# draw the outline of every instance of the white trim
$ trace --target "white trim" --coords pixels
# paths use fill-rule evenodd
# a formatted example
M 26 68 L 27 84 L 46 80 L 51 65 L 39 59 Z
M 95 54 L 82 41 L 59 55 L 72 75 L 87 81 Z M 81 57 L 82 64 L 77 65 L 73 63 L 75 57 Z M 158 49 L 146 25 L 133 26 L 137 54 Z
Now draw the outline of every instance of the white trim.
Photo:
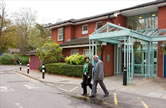
M 84 24 L 83 26 L 82 24 L 82 34 L 88 34 L 88 24 Z M 85 31 L 83 30 L 84 26 L 87 26 L 87 30 Z
M 71 48 L 84 47 L 89 47 L 89 44 L 85 44 L 83 45 L 77 45 L 65 46 L 60 47 L 62 48 Z

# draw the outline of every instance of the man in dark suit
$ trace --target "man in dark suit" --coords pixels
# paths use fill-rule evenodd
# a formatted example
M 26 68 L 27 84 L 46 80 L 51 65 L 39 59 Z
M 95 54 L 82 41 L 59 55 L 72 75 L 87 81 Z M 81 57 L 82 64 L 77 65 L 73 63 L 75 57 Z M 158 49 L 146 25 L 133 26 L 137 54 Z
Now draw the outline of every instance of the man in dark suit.
M 104 83 L 103 84 L 104 76 L 104 69 L 103 62 L 100 60 L 99 60 L 98 56 L 94 56 L 93 58 L 95 62 L 93 74 L 93 81 L 94 79 L 93 83 L 91 95 L 90 97 L 95 97 L 96 96 L 96 92 L 98 83 L 99 83 L 102 89 L 105 94 L 104 97 L 106 97 L 110 94 L 109 93 Z

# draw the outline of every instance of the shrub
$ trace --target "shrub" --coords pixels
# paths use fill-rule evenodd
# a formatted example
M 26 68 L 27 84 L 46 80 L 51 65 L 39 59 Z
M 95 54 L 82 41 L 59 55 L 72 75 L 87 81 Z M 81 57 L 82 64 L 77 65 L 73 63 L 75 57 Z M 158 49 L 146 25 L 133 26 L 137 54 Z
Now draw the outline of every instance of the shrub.
M 27 56 L 14 55 L 5 53 L 6 54 L 1 55 L 0 58 L 0 64 L 11 64 L 16 65 L 14 64 L 19 64 L 20 62 L 24 65 L 29 63 L 29 57 Z
M 0 64 L 16 64 L 15 59 L 14 61 L 14 56 L 10 54 L 4 54 L 0 56 Z
M 85 61 L 85 56 L 83 55 L 75 54 L 73 55 L 72 55 L 68 57 L 65 58 L 65 60 L 67 64 L 76 65 L 83 65 Z
M 49 40 L 45 42 L 42 47 L 37 49 L 37 56 L 39 56 L 41 61 L 46 64 L 49 63 L 54 63 L 58 61 L 58 60 L 62 58 L 62 48 L 59 46 L 60 45 L 51 40 Z
M 57 74 L 69 76 L 80 77 L 82 76 L 82 70 L 83 72 L 82 68 L 83 70 L 83 65 L 73 65 L 62 63 L 52 63 L 50 64 L 46 64 L 46 72 L 52 74 Z
M 19 56 L 19 62 L 20 62 L 24 65 L 29 63 L 29 57 L 27 56 Z

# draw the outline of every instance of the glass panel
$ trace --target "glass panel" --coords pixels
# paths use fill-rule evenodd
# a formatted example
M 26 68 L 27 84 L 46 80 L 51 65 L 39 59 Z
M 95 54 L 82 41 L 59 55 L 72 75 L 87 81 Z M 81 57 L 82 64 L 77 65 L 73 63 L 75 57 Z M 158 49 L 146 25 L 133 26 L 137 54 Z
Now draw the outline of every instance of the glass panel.
M 156 17 L 158 17 L 156 13 L 154 13 L 148 14 L 150 13 L 142 15 L 128 17 L 127 20 L 127 28 L 135 30 L 151 29 L 155 29 L 158 28 L 158 18 Z

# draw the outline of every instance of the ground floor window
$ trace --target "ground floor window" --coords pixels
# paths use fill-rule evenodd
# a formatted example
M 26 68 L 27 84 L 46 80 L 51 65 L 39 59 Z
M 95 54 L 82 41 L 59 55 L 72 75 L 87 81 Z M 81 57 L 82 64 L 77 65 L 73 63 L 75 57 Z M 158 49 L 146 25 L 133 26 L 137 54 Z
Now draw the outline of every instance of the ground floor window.
M 84 48 L 83 53 L 85 56 L 89 56 L 89 49 L 85 49 Z
M 73 55 L 79 53 L 78 49 L 75 49 L 70 51 L 70 55 Z

